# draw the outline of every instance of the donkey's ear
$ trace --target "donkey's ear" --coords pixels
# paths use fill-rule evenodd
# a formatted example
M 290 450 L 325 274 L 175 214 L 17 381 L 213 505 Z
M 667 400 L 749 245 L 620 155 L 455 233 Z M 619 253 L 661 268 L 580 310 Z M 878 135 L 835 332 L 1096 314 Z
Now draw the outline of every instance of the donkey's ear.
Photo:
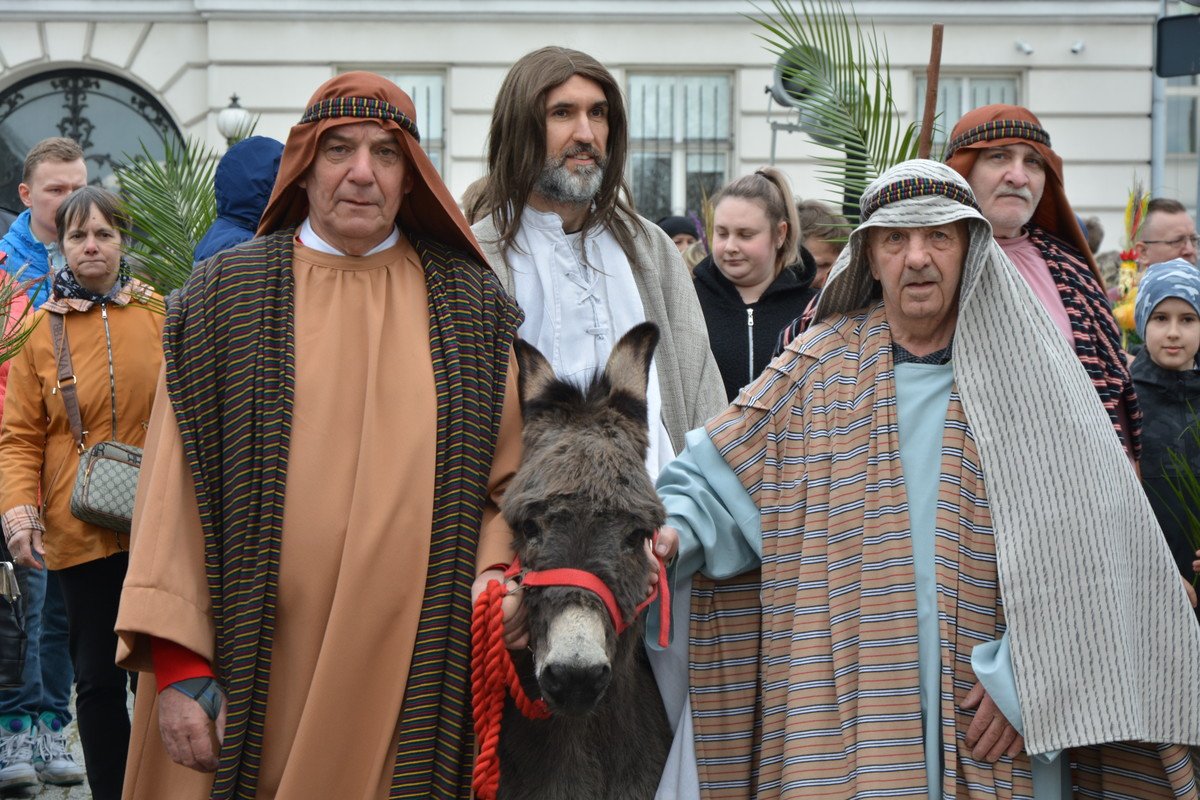
M 551 365 L 537 348 L 521 339 L 516 339 L 515 348 L 518 366 L 518 383 L 519 395 L 522 405 L 542 394 L 555 381 L 556 377 Z
M 658 328 L 654 323 L 644 322 L 632 328 L 618 341 L 609 358 L 605 372 L 613 393 L 623 392 L 640 401 L 645 401 L 649 371 L 652 358 L 660 336 Z

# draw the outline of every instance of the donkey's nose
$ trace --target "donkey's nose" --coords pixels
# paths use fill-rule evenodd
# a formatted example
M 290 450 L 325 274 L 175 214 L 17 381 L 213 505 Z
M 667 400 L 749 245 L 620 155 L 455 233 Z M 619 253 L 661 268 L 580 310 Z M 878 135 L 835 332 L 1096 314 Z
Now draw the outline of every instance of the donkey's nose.
M 558 711 L 580 715 L 590 712 L 603 694 L 611 679 L 611 667 L 607 662 L 597 664 L 547 664 L 539 677 L 539 685 L 546 700 Z

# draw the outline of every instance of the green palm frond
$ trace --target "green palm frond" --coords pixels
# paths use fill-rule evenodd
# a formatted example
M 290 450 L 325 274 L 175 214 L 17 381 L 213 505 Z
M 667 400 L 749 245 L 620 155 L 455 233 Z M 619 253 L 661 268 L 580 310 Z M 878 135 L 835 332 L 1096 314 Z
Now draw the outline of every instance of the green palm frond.
M 28 300 L 27 292 L 41 281 L 37 279 L 22 280 L 20 269 L 15 276 L 0 281 L 0 316 L 4 321 L 3 332 L 0 336 L 0 364 L 12 359 L 24 345 L 37 324 L 29 324 L 33 316 L 33 306 Z M 17 307 L 22 310 L 16 312 Z
M 918 123 L 902 124 L 894 98 L 886 47 L 872 27 L 865 28 L 840 0 L 772 0 L 774 13 L 755 7 L 761 16 L 751 17 L 764 31 L 758 35 L 777 59 L 782 59 L 784 77 L 805 89 L 802 97 L 796 98 L 806 122 L 821 133 L 814 140 L 834 153 L 818 158 L 818 176 L 840 196 L 858 197 L 869 182 L 894 164 L 916 157 L 918 146 Z
M 192 271 L 194 248 L 215 219 L 216 211 L 213 177 L 218 159 L 214 150 L 191 138 L 183 143 L 169 136 L 163 142 L 163 156 L 161 162 L 154 157 L 143 142 L 142 152 L 117 170 L 118 180 L 132 224 L 128 234 L 132 243 L 127 251 L 133 274 L 164 294 L 183 285 Z
M 1188 539 L 1193 552 L 1200 552 L 1200 477 L 1192 468 L 1186 453 L 1168 449 L 1167 454 L 1174 474 L 1166 476 L 1167 482 L 1180 504 L 1183 511 L 1183 518 L 1177 520 Z M 1185 435 L 1190 435 L 1195 446 L 1200 447 L 1200 425 L 1192 425 Z M 1200 571 L 1193 579 L 1193 587 L 1200 581 Z M 1195 416 L 1195 411 L 1189 408 L 1189 413 Z

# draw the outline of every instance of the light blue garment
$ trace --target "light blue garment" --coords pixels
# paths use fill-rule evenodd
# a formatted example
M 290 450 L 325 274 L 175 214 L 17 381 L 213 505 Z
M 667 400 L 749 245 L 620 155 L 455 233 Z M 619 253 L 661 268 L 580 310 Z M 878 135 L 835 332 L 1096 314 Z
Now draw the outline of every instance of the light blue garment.
M 954 371 L 950 364 L 940 365 L 908 363 L 894 366 L 901 463 L 907 497 L 916 586 L 920 694 L 929 799 L 941 799 L 943 763 L 942 752 L 940 678 L 942 663 L 935 556 L 936 507 L 941 463 L 941 448 Z
M 1007 632 L 1001 639 L 975 646 L 971 653 L 972 669 L 999 710 L 1018 732 L 1023 734 L 1024 726 L 1015 683 Z M 1059 800 L 1072 797 L 1072 788 L 1069 759 L 1059 757 L 1062 751 L 1055 751 L 1051 753 L 1031 755 L 1033 786 L 1035 800 Z
M 737 476 L 722 457 L 704 428 L 689 431 L 685 438 L 685 448 L 660 474 L 656 486 L 667 511 L 667 524 L 678 530 L 680 541 L 674 567 L 679 576 L 688 577 L 699 571 L 712 578 L 720 579 L 732 577 L 760 565 L 762 540 L 760 512 Z

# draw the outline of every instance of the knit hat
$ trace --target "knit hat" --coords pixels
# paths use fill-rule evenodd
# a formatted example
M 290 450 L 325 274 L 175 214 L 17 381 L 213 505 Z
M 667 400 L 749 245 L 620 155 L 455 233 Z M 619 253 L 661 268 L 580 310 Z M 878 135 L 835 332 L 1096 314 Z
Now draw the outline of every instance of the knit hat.
M 339 75 L 322 84 L 313 95 L 301 119 L 289 132 L 273 193 L 260 222 L 257 234 L 261 235 L 300 224 L 308 214 L 307 191 L 300 186 L 315 159 L 321 135 L 334 127 L 370 120 L 395 133 L 397 142 L 405 156 L 413 179 L 412 190 L 404 197 L 396 221 L 405 233 L 426 235 L 442 244 L 461 251 L 483 263 L 487 262 L 457 204 L 420 144 L 414 104 L 409 96 L 391 81 L 373 73 L 358 71 Z
M 689 235 L 696 238 L 701 238 L 697 230 L 696 223 L 690 218 L 683 216 L 666 216 L 659 219 L 656 224 L 672 238 L 678 235 Z
M 1200 271 L 1189 262 L 1183 259 L 1174 259 L 1170 261 L 1150 265 L 1138 283 L 1135 305 L 1135 326 L 1139 337 L 1145 340 L 1145 329 L 1154 308 L 1165 299 L 1173 297 L 1181 299 L 1190 304 L 1200 316 Z

